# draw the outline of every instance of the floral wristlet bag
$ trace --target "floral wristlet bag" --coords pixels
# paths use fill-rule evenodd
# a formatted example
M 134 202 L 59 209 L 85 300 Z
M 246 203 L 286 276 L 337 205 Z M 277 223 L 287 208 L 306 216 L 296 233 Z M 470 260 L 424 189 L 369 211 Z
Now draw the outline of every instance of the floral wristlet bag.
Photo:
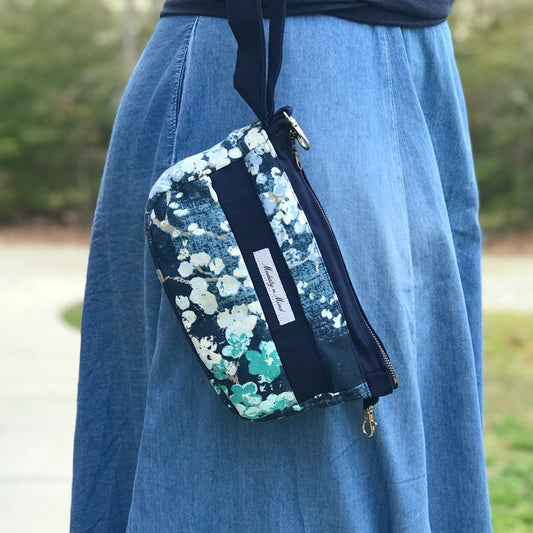
M 228 20 L 239 45 L 234 80 L 236 89 L 259 117 L 257 122 L 234 131 L 216 146 L 178 162 L 164 172 L 151 190 L 146 211 L 147 240 L 160 281 L 184 331 L 207 376 L 223 403 L 234 413 L 246 420 L 268 420 L 283 417 L 316 406 L 327 406 L 354 399 L 363 399 L 364 414 L 363 431 L 368 437 L 374 433 L 373 404 L 397 387 L 398 382 L 385 348 L 366 317 L 351 282 L 340 249 L 324 211 L 304 173 L 298 156 L 297 143 L 309 150 L 309 142 L 292 115 L 290 106 L 274 112 L 274 89 L 281 66 L 286 0 L 274 0 L 271 5 L 268 72 L 267 76 L 261 0 L 228 0 Z

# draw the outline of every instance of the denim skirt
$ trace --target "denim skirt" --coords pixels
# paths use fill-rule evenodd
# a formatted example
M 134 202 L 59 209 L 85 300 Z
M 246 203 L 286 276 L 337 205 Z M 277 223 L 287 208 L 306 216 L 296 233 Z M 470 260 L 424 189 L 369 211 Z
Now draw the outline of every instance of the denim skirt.
M 363 411 L 360 401 L 309 410 L 285 419 L 250 423 L 237 418 L 223 406 L 198 363 L 158 281 L 145 241 L 144 212 L 149 191 L 161 173 L 175 162 L 213 146 L 233 130 L 257 120 L 232 86 L 237 45 L 225 19 L 178 15 L 160 20 L 129 82 L 118 111 L 95 214 L 84 304 L 71 518 L 71 532 L 186 533 L 277 533 L 486 532 L 491 530 L 482 438 L 482 374 L 479 204 L 464 103 L 447 23 L 420 29 L 363 25 L 327 16 L 292 17 L 287 19 L 282 70 L 276 92 L 276 107 L 289 104 L 312 145 L 301 161 L 334 229 L 350 275 L 366 314 L 387 348 L 399 380 L 399 388 L 376 405 L 377 432 L 371 440 L 361 433 Z

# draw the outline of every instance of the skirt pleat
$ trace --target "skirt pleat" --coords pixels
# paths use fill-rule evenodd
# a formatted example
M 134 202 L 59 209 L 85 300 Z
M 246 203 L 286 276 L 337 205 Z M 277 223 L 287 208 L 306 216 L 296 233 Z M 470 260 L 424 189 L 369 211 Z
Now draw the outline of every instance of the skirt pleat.
M 162 291 L 145 243 L 144 209 L 151 186 L 166 168 L 221 141 L 229 132 L 257 120 L 232 86 L 236 45 L 226 20 L 208 17 L 178 16 L 160 20 L 129 82 L 118 111 L 95 214 L 82 322 L 82 341 L 75 448 L 71 532 L 115 532 L 274 533 L 489 532 L 491 528 L 483 450 L 482 405 L 480 242 L 478 199 L 465 108 L 447 23 L 420 29 L 364 25 L 326 16 L 288 17 L 286 24 L 283 65 L 276 91 L 276 107 L 290 104 L 312 147 L 300 154 L 305 171 L 331 222 L 365 312 L 387 348 L 399 380 L 399 388 L 376 405 L 377 432 L 371 440 L 362 436 L 362 402 L 356 401 L 264 423 L 248 423 L 235 417 L 220 402 L 200 367 Z

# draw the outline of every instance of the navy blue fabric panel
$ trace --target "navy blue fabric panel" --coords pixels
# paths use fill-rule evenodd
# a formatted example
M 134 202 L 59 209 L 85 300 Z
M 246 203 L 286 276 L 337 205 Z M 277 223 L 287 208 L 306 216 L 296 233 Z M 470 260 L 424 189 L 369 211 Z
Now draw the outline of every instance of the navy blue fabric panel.
M 445 21 L 451 10 L 453 0 L 368 0 L 363 2 L 356 0 L 337 0 L 330 2 L 323 0 L 287 0 L 287 16 L 310 15 L 322 14 L 334 16 L 356 22 L 378 25 L 414 27 L 421 27 L 435 25 Z M 161 13 L 161 17 L 180 15 L 199 15 L 226 18 L 226 0 L 167 0 Z M 263 1 L 263 12 L 265 17 L 270 18 L 271 13 L 269 2 Z
M 274 11 L 276 18 L 271 18 L 269 30 L 268 72 L 266 91 L 268 118 L 272 117 L 275 111 L 274 104 L 274 92 L 278 77 L 281 70 L 282 61 L 283 41 L 286 13 L 286 0 L 271 0 L 277 4 Z
M 303 172 L 298 171 L 291 153 L 286 122 L 278 112 L 268 129 L 268 135 L 276 150 L 278 158 L 290 181 L 314 234 L 323 259 L 338 297 L 357 353 L 364 377 L 374 397 L 389 394 L 394 388 L 393 381 L 372 331 L 352 287 L 340 250 L 325 218 L 309 183 Z
M 273 16 L 270 24 L 268 54 L 268 78 L 266 77 L 267 63 L 265 52 L 265 42 L 262 7 L 261 2 L 249 0 L 227 0 L 228 21 L 238 44 L 237 60 L 234 75 L 234 85 L 239 93 L 252 109 L 259 119 L 266 121 L 274 115 L 274 90 L 281 69 L 284 28 L 286 13 L 286 4 L 284 0 L 272 0 Z
M 322 360 L 311 328 L 303 311 L 297 289 L 255 189 L 253 178 L 248 172 L 242 159 L 217 171 L 211 175 L 212 183 L 239 247 L 260 302 L 279 356 L 290 384 L 298 401 L 302 402 L 324 392 L 333 392 L 327 369 Z M 295 320 L 283 325 L 280 324 L 254 257 L 253 252 L 265 248 L 269 250 L 294 315 Z
M 248 104 L 260 120 L 267 120 L 266 83 L 266 63 L 265 41 L 261 3 L 251 0 L 228 0 L 227 7 L 228 19 L 230 26 L 238 44 L 237 60 L 234 75 L 234 87 Z
M 365 381 L 358 362 L 354 354 L 354 350 L 350 335 L 347 334 L 336 338 L 327 343 L 318 341 L 318 347 L 325 361 L 327 361 L 329 374 L 335 391 L 344 391 L 349 390 Z

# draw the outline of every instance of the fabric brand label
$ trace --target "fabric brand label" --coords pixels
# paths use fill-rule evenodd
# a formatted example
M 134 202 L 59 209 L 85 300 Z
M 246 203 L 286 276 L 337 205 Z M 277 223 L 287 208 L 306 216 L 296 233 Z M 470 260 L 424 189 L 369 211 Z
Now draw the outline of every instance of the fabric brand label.
M 289 323 L 295 320 L 294 315 L 279 275 L 274 263 L 270 252 L 268 248 L 264 248 L 253 252 L 255 260 L 261 275 L 280 325 Z

